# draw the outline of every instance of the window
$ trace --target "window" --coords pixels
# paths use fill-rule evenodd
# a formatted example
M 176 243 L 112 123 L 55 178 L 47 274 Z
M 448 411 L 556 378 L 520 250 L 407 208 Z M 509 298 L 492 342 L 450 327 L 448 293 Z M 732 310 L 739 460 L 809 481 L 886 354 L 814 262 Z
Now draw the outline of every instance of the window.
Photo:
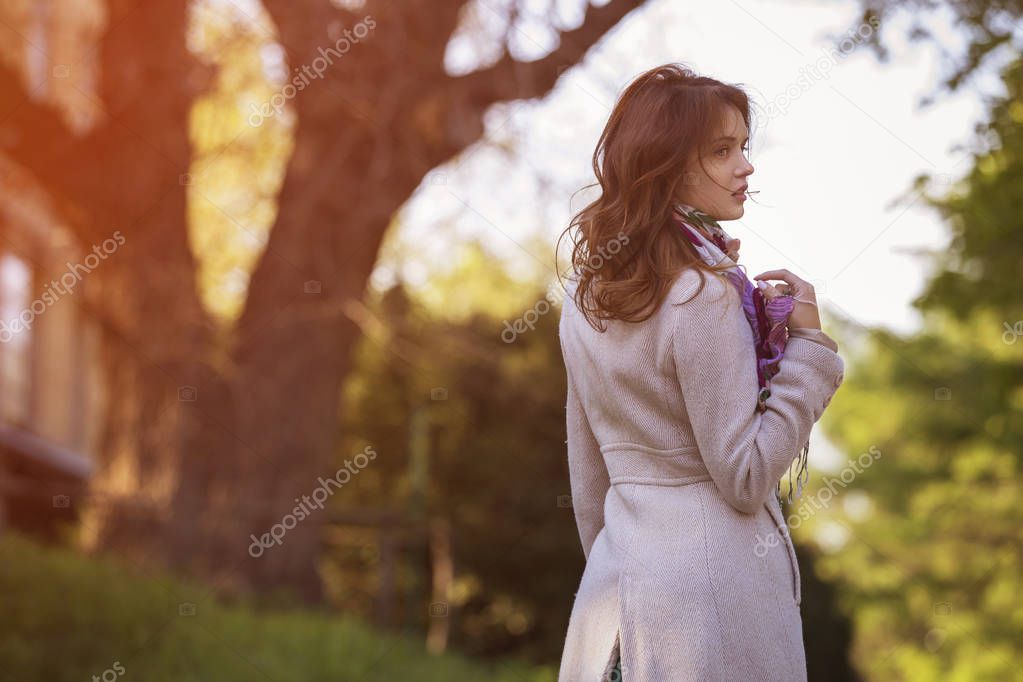
M 31 338 L 32 316 L 31 307 L 32 271 L 27 262 L 9 251 L 0 251 L 0 419 L 3 423 L 20 426 L 27 426 L 30 418 L 31 392 Z

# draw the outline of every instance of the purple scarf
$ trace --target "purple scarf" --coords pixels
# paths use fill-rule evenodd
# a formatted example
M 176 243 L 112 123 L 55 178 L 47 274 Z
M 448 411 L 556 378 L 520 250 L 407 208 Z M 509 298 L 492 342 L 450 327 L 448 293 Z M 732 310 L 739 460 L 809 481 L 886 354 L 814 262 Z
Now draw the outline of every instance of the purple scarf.
M 770 394 L 770 380 L 779 371 L 788 337 L 787 321 L 794 304 L 792 297 L 787 295 L 767 299 L 760 288 L 754 286 L 746 274 L 744 267 L 731 260 L 727 254 L 727 243 L 732 239 L 712 216 L 685 204 L 677 204 L 673 216 L 676 223 L 702 259 L 709 265 L 715 265 L 726 259 L 736 265 L 724 273 L 738 290 L 743 309 L 753 335 L 759 389 L 756 410 L 761 413 L 766 410 L 766 401 Z M 808 476 L 808 456 L 809 440 L 801 449 L 796 477 L 797 483 L 797 498 L 801 497 L 802 486 Z M 792 502 L 792 474 L 790 465 L 788 501 Z M 781 500 L 780 481 L 776 493 Z M 710 234 L 709 239 L 700 229 Z

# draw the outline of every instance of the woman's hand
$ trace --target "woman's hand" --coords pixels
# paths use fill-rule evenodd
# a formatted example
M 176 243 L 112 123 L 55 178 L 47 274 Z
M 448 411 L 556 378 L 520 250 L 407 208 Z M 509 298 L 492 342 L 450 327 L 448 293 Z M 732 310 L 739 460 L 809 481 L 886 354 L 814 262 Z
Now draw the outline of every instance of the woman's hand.
M 794 299 L 794 304 L 788 320 L 788 328 L 804 328 L 821 329 L 821 323 L 818 310 L 815 291 L 812 285 L 798 277 L 786 269 L 779 269 L 764 272 L 754 276 L 754 280 L 780 279 L 785 283 L 775 286 L 766 282 L 763 291 L 766 298 L 772 298 L 779 295 L 791 295 Z

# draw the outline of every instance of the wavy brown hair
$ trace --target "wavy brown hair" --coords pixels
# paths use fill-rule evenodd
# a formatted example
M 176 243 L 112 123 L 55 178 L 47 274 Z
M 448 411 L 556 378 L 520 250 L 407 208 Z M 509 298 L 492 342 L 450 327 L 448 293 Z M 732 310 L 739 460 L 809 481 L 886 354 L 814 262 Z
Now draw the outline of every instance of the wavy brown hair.
M 750 101 L 742 88 L 697 74 L 682 64 L 672 63 L 653 68 L 637 77 L 621 94 L 600 137 L 591 162 L 597 181 L 583 188 L 601 186 L 601 195 L 577 214 L 557 241 L 577 227 L 571 260 L 574 277 L 578 282 L 573 298 L 591 326 L 604 332 L 602 320 L 613 319 L 639 323 L 655 313 L 679 274 L 687 268 L 696 268 L 700 273 L 700 291 L 706 283 L 704 272 L 716 275 L 731 265 L 707 266 L 670 218 L 684 182 L 687 162 L 695 159 L 702 168 L 705 150 L 729 106 L 736 107 L 750 130 Z

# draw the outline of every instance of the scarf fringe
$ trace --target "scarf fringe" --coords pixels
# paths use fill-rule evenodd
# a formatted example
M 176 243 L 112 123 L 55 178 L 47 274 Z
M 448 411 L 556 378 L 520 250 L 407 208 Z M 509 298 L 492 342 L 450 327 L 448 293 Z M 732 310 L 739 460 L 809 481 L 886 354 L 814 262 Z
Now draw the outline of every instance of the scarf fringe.
M 802 498 L 803 486 L 809 479 L 808 465 L 809 439 L 800 449 L 800 453 L 792 462 L 798 462 L 795 479 L 796 483 L 796 493 L 793 498 L 793 486 L 792 463 L 790 463 L 788 473 L 789 489 L 787 497 L 788 502 L 792 503 L 796 499 Z M 781 479 L 779 479 L 776 490 L 776 495 L 780 504 L 782 502 L 781 485 Z

